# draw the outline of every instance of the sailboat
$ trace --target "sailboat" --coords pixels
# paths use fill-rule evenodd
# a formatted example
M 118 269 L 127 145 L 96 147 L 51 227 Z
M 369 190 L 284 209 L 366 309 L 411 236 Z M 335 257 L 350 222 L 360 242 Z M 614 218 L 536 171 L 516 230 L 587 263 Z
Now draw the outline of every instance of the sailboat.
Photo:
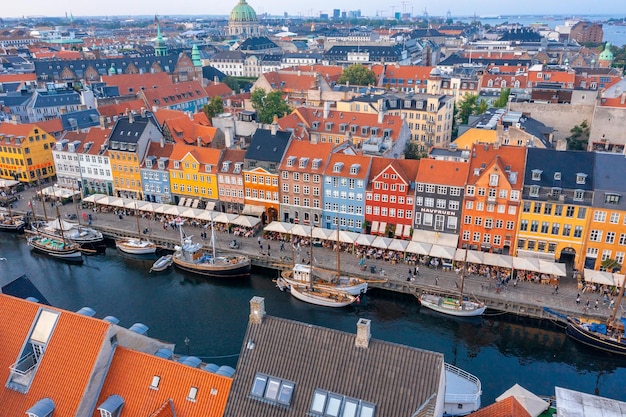
M 135 213 L 138 237 L 116 239 L 116 247 L 121 251 L 128 254 L 139 255 L 151 254 L 155 253 L 157 248 L 154 243 L 146 239 L 141 239 L 141 231 L 139 225 L 139 217 L 137 213 L 136 204 L 135 207 Z
M 340 286 L 340 280 L 328 281 L 321 279 L 314 279 L 311 266 L 302 264 L 294 264 L 293 269 L 281 272 L 281 277 L 276 280 L 277 287 L 282 291 L 286 289 L 290 291 L 291 295 L 300 300 L 311 304 L 329 307 L 344 307 L 355 302 L 360 293 L 367 291 L 367 281 L 359 288 L 359 283 L 355 282 L 353 286 L 348 279 L 344 279 L 344 286 Z M 313 247 L 311 239 L 310 248 L 310 259 L 313 260 L 312 247 Z M 337 276 L 340 277 L 339 262 L 338 260 L 338 267 Z M 356 292 L 356 294 L 352 294 L 349 290 Z
M 337 230 L 337 271 L 331 271 L 302 264 L 294 264 L 292 270 L 288 270 L 282 271 L 281 276 L 282 280 L 289 286 L 294 285 L 305 286 L 311 283 L 318 289 L 323 290 L 338 290 L 356 296 L 366 293 L 368 286 L 368 281 L 358 277 L 342 276 L 340 266 L 339 233 L 339 227 Z M 313 260 L 312 250 L 313 246 L 311 242 L 310 248 L 311 252 L 310 259 Z
M 27 240 L 28 245 L 34 250 L 38 252 L 43 253 L 52 257 L 75 261 L 82 261 L 82 254 L 80 245 L 69 241 L 65 238 L 62 228 L 60 237 L 54 237 L 40 232 L 38 227 Z M 58 206 L 56 206 L 57 214 L 57 220 L 60 216 Z
M 24 231 L 25 226 L 25 222 L 23 216 L 13 216 L 11 209 L 11 203 L 8 206 L 8 211 L 4 211 L 4 208 L 0 213 L 0 231 L 16 233 L 20 233 Z
M 464 317 L 472 317 L 482 315 L 486 309 L 486 307 L 484 303 L 477 301 L 465 300 L 463 297 L 464 279 L 467 268 L 467 251 L 465 257 L 464 264 L 461 275 L 460 293 L 458 298 L 441 296 L 437 295 L 423 293 L 418 297 L 422 306 L 438 312 L 450 315 Z
M 567 316 L 567 326 L 566 333 L 573 339 L 592 348 L 601 350 L 607 352 L 626 356 L 626 336 L 625 332 L 626 322 L 626 317 L 621 317 L 619 321 L 616 321 L 617 311 L 620 308 L 622 299 L 624 295 L 624 286 L 623 282 L 615 302 L 611 315 L 607 321 L 603 322 L 597 319 L 588 319 L 580 317 L 571 316 Z
M 185 271 L 209 277 L 222 278 L 230 278 L 249 277 L 251 269 L 251 260 L 246 256 L 241 255 L 225 256 L 216 256 L 215 243 L 215 236 L 212 223 L 211 226 L 211 241 L 212 249 L 211 253 L 205 252 L 202 248 L 202 244 L 193 242 L 192 236 L 188 236 L 184 233 L 182 225 L 179 226 L 181 244 L 177 246 L 172 260 L 175 266 Z
M 59 236 L 63 232 L 65 238 L 75 243 L 82 244 L 95 244 L 103 241 L 103 236 L 101 232 L 91 228 L 82 227 L 79 223 L 68 222 L 61 219 L 56 219 L 53 221 L 48 223 L 42 227 L 41 232 L 55 236 Z

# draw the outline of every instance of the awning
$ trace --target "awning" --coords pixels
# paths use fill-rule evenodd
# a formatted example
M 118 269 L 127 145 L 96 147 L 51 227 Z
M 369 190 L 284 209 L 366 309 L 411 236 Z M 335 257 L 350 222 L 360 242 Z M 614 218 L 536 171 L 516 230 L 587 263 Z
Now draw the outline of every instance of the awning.
M 222 223 L 226 224 L 231 223 L 233 219 L 235 219 L 239 215 L 228 213 L 214 212 L 213 219 L 214 222 Z
M 186 202 L 186 197 L 184 197 L 180 199 L 178 203 L 178 206 L 185 206 Z
M 194 202 L 194 200 L 190 198 L 188 198 L 185 204 L 186 207 L 191 207 Z
M 357 237 L 356 243 L 360 245 L 371 246 L 372 242 L 376 239 L 376 236 L 371 235 L 367 234 L 359 234 L 358 239 Z
M 240 215 L 232 220 L 231 223 L 237 225 L 245 227 L 253 227 L 260 223 L 260 219 L 259 218 L 250 216 Z
M 339 233 L 338 240 L 343 243 L 355 243 L 359 235 L 358 233 L 347 231 L 340 231 Z M 331 234 L 331 238 L 332 240 L 332 236 Z
M 403 237 L 410 238 L 411 236 L 411 226 L 409 225 L 405 225 L 403 233 Z
M 37 191 L 37 194 L 42 194 L 48 196 L 53 196 L 57 198 L 66 199 L 71 198 L 76 195 L 81 195 L 80 191 L 71 189 L 62 188 L 54 186 L 50 186 L 45 188 L 40 191 Z
M 299 225 L 294 225 L 294 226 L 290 231 L 290 233 L 296 235 L 300 236 L 307 237 L 311 236 L 312 230 L 311 226 L 297 224 Z
M 537 259 L 541 260 L 554 262 L 555 258 L 554 254 L 552 253 L 539 252 L 528 250 L 518 249 L 517 252 L 518 257 L 531 258 Z
M 602 285 L 608 285 L 612 286 L 616 284 L 612 273 L 604 271 L 593 270 L 589 269 L 584 269 L 584 278 L 586 282 L 590 282 L 595 283 Z
M 553 261 L 547 261 L 539 260 L 539 264 L 540 272 L 558 276 L 566 276 L 566 267 L 564 263 L 557 263 Z
M 264 227 L 264 231 L 283 233 L 288 233 L 292 229 L 294 225 L 290 223 L 283 222 L 277 221 L 272 221 L 271 223 Z
M 3 179 L 1 180 L 0 181 L 0 188 L 12 187 L 20 183 L 19 181 Z
M 507 268 L 512 268 L 513 265 L 512 256 L 490 253 L 483 253 L 483 263 L 487 265 L 500 267 Z
M 371 233 L 378 233 L 379 221 L 374 220 L 372 223 L 371 228 Z
M 412 253 L 420 255 L 428 255 L 432 246 L 430 244 L 422 242 L 410 241 L 406 249 L 406 251 Z
M 379 225 L 378 233 L 383 234 L 385 234 L 387 225 L 387 222 L 380 222 Z
M 265 211 L 265 207 L 263 206 L 252 205 L 246 204 L 243 209 L 241 213 L 241 214 L 246 215 L 250 215 L 260 217 Z
M 455 255 L 456 251 L 455 247 L 442 246 L 438 245 L 433 245 L 430 250 L 429 254 L 431 257 L 435 257 L 447 259 L 453 259 Z
M 400 224 L 397 224 L 395 230 L 395 234 L 393 235 L 397 236 L 395 237 L 402 236 L 403 230 L 404 225 Z
M 513 257 L 513 268 L 519 270 L 534 272 L 540 272 L 539 263 L 540 262 L 536 259 L 516 257 Z
M 102 197 L 106 197 L 106 195 L 100 194 L 93 194 L 82 199 L 83 202 L 87 202 L 94 203 L 98 200 L 104 198 Z
M 205 210 L 211 210 L 211 211 L 215 209 L 216 203 L 216 202 L 211 201 L 207 201 L 206 203 Z
M 195 199 L 192 204 L 192 208 L 198 208 L 200 201 L 201 200 Z
M 392 239 L 380 236 L 379 236 L 372 242 L 371 246 L 374 247 L 382 249 L 387 249 L 391 243 Z
M 392 239 L 392 241 L 387 249 L 401 252 L 405 252 L 408 246 L 409 242 L 405 240 L 399 239 Z

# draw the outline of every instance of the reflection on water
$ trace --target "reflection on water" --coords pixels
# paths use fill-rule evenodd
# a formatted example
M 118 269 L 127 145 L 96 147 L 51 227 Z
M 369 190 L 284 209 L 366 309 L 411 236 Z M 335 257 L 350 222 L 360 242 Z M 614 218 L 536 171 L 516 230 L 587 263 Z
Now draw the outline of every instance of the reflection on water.
M 0 235 L 0 256 L 9 260 L 0 264 L 0 284 L 25 273 L 53 305 L 72 311 L 88 306 L 96 310 L 96 318 L 113 315 L 120 319 L 120 325 L 127 327 L 138 321 L 149 325 L 149 336 L 177 344 L 179 353 L 186 353 L 185 338 L 190 338 L 189 348 L 192 354 L 210 362 L 235 366 L 248 320 L 250 298 L 256 295 L 264 297 L 268 314 L 355 333 L 357 320 L 364 317 L 372 320 L 372 337 L 419 348 L 443 353 L 447 361 L 478 376 L 483 382 L 483 403 L 488 404 L 513 384 L 518 383 L 538 394 L 552 395 L 556 385 L 626 401 L 623 382 L 626 378 L 626 360 L 589 351 L 568 339 L 562 330 L 545 324 L 541 327 L 498 316 L 482 318 L 455 318 L 441 315 L 420 307 L 413 296 L 392 294 L 373 289 L 356 305 L 341 309 L 330 309 L 306 304 L 277 289 L 271 279 L 277 276 L 275 272 L 235 281 L 209 281 L 173 268 L 160 273 L 148 272 L 157 257 L 141 258 L 122 256 L 115 248 L 108 248 L 105 255 L 88 256 L 82 265 L 69 265 L 44 256 L 32 256 L 23 238 Z

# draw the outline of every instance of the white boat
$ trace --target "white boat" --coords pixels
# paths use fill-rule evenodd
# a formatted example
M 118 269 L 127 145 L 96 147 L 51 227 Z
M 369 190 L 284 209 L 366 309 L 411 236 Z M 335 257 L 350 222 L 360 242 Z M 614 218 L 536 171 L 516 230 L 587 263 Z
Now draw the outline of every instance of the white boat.
M 58 236 L 61 235 L 61 229 L 65 237 L 65 238 L 76 243 L 83 244 L 93 244 L 103 242 L 103 236 L 101 232 L 91 228 L 84 227 L 77 223 L 69 222 L 59 219 L 56 220 L 49 222 L 40 228 L 40 232 Z
M 155 254 L 157 247 L 153 242 L 144 239 L 138 238 L 124 238 L 116 240 L 116 247 L 121 251 L 128 254 L 140 255 L 151 254 Z
M 161 257 L 156 261 L 155 261 L 150 270 L 150 272 L 160 272 L 165 270 L 172 265 L 173 260 L 173 256 L 172 254 L 168 254 Z
M 342 291 L 334 290 L 326 290 L 318 288 L 314 286 L 300 285 L 288 285 L 282 278 L 278 278 L 276 281 L 278 287 L 282 290 L 288 289 L 293 297 L 300 300 L 311 304 L 328 307 L 345 307 L 355 302 L 357 298 L 355 296 Z
M 179 226 L 180 231 L 181 245 L 177 246 L 173 258 L 174 265 L 180 269 L 199 275 L 216 278 L 241 278 L 250 276 L 251 268 L 251 260 L 246 256 L 241 255 L 221 256 L 217 256 L 215 249 L 215 237 L 212 225 L 211 232 L 212 251 L 208 252 L 203 250 L 202 244 L 193 242 L 192 236 L 185 236 L 182 226 Z
M 0 210 L 0 231 L 16 233 L 20 233 L 24 231 L 25 226 L 25 222 L 23 216 L 17 216 L 12 214 L 10 204 L 7 212 L 6 209 L 2 208 Z
M 141 239 L 141 232 L 139 224 L 139 217 L 138 217 L 136 205 L 135 206 L 135 213 L 138 238 L 124 238 L 116 240 L 116 247 L 121 251 L 128 254 L 141 255 L 152 254 L 156 252 L 157 246 L 152 242 L 146 239 Z
M 338 276 L 334 273 L 327 271 L 329 276 L 325 277 L 321 270 L 314 268 L 312 269 L 310 265 L 299 264 L 295 264 L 291 270 L 286 270 L 281 273 L 281 276 L 288 285 L 305 286 L 312 282 L 314 287 L 323 290 L 339 290 L 355 296 L 363 294 L 367 291 L 368 286 L 368 282 L 361 278 L 356 277 Z
M 469 414 L 477 410 L 481 407 L 481 401 L 482 391 L 480 379 L 473 375 L 455 366 L 445 363 L 445 372 L 446 378 L 444 408 L 444 416 L 461 416 Z
M 430 294 L 421 294 L 419 300 L 422 306 L 438 312 L 456 316 L 462 316 L 469 317 L 482 315 L 486 309 L 486 306 L 482 303 L 467 300 L 463 300 L 456 298 L 439 296 Z

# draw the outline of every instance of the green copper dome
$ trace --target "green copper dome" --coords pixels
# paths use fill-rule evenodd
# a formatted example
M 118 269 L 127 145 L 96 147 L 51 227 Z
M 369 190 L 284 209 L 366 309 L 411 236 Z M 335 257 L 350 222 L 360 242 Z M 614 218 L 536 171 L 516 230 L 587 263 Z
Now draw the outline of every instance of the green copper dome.
M 599 56 L 598 59 L 600 60 L 611 61 L 615 58 L 610 50 L 610 44 L 611 43 L 607 42 L 603 51 Z
M 232 9 L 229 20 L 231 22 L 257 22 L 257 16 L 255 10 L 251 6 L 247 4 L 246 0 L 239 0 L 239 3 Z

